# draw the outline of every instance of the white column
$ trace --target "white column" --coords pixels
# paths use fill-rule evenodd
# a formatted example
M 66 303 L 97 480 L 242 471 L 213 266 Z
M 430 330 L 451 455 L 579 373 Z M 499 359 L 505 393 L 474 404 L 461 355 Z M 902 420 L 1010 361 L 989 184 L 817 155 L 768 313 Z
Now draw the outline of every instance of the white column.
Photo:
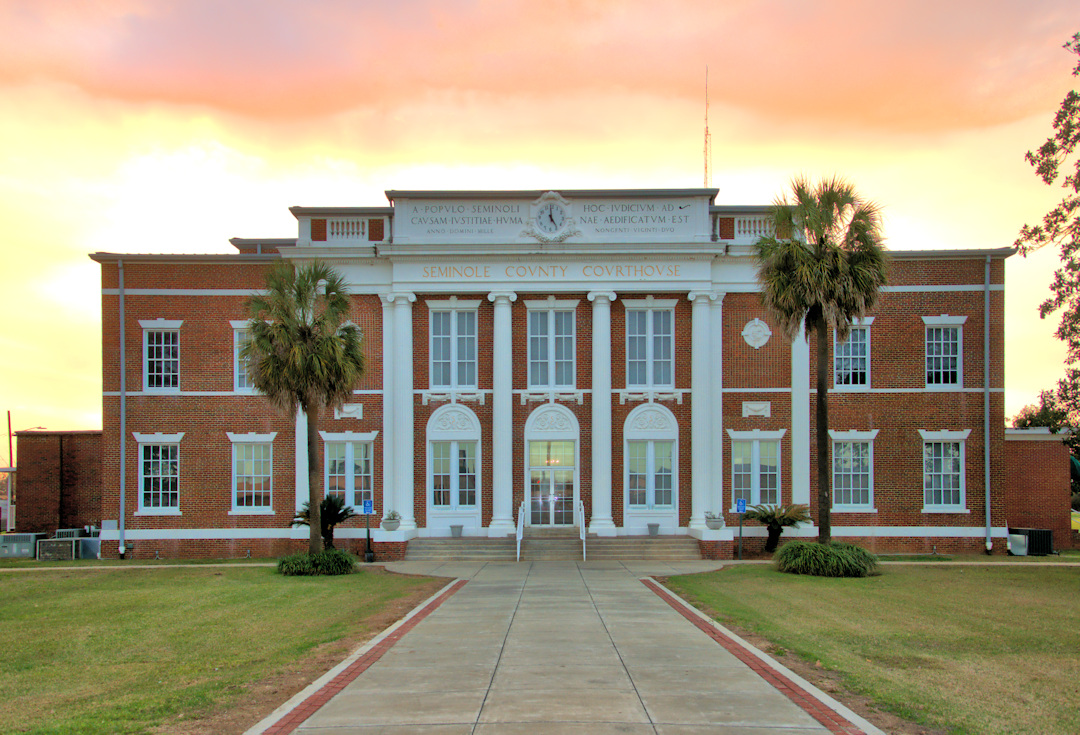
M 710 372 L 711 376 L 710 389 L 711 442 L 710 457 L 710 475 L 711 481 L 710 496 L 705 509 L 720 515 L 724 510 L 723 490 L 724 468 L 722 450 L 723 426 L 722 319 L 722 306 L 724 293 L 718 293 L 716 300 L 712 301 L 710 311 L 710 347 L 711 359 Z
M 394 452 L 394 398 L 393 389 L 394 383 L 393 326 L 393 299 L 387 295 L 382 298 L 382 430 L 382 500 L 383 516 L 396 509 L 395 494 L 394 468 L 396 463 Z
M 810 378 L 809 374 L 810 348 L 805 336 L 805 325 L 792 343 L 791 416 L 791 503 L 810 505 L 810 433 L 809 429 L 810 417 Z
M 690 529 L 706 529 L 705 513 L 709 497 L 711 464 L 710 453 L 712 447 L 710 407 L 711 316 L 710 302 L 716 299 L 715 293 L 690 292 L 687 297 L 692 301 L 691 392 L 691 442 L 692 464 Z
M 307 426 L 307 415 L 302 409 L 298 409 L 295 420 L 295 503 L 296 513 L 300 512 L 304 503 L 309 501 L 310 495 L 310 487 L 308 471 Z
M 393 360 L 394 448 L 395 509 L 402 515 L 400 529 L 410 531 L 416 528 L 414 512 L 414 428 L 413 395 L 412 304 L 417 298 L 411 293 L 393 293 L 388 298 L 394 302 Z
M 511 304 L 517 298 L 514 292 L 493 292 L 487 297 L 494 303 L 493 334 L 492 465 L 492 517 L 488 532 L 492 538 L 516 533 L 516 528 L 513 518 L 513 456 L 512 452 L 513 412 L 512 374 L 513 370 Z
M 592 413 L 591 417 L 592 455 L 592 512 L 589 531 L 602 536 L 615 536 L 616 531 L 612 516 L 612 408 L 611 347 L 611 303 L 616 297 L 615 292 L 590 292 L 587 297 L 593 302 L 592 319 Z

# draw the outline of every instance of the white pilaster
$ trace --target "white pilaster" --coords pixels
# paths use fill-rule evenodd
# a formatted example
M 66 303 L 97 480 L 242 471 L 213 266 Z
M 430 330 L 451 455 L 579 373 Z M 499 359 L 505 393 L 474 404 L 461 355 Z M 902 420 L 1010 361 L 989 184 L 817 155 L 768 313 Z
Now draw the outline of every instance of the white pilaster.
M 592 319 L 592 414 L 591 418 L 592 448 L 592 513 L 588 530 L 602 536 L 615 536 L 616 531 L 612 516 L 612 445 L 611 304 L 616 298 L 615 292 L 590 292 L 587 298 L 593 302 Z
M 810 505 L 810 433 L 809 429 L 810 417 L 810 378 L 809 374 L 810 348 L 806 338 L 804 325 L 792 343 L 791 444 L 792 469 L 791 474 L 791 503 Z
M 711 382 L 710 371 L 711 349 L 711 313 L 710 302 L 716 300 L 716 293 L 690 292 L 687 297 L 692 301 L 691 392 L 691 442 L 692 464 L 690 529 L 706 529 L 705 514 L 710 494 L 710 473 L 712 465 L 710 453 L 712 447 L 710 410 L 711 406 Z
M 711 480 L 711 485 L 706 510 L 719 514 L 723 512 L 724 465 L 722 452 L 723 424 L 723 410 L 722 399 L 723 378 L 722 365 L 723 361 L 722 338 L 722 302 L 725 294 L 721 292 L 711 304 L 710 313 L 710 377 L 710 418 L 711 442 L 709 475 Z
M 394 330 L 393 313 L 393 301 L 390 295 L 382 297 L 382 433 L 382 501 L 383 517 L 392 510 L 396 510 L 394 473 L 395 461 L 394 448 L 395 444 L 394 423 L 394 373 L 393 334 Z
M 491 537 L 503 536 L 515 533 L 516 528 L 513 518 L 513 457 L 512 453 L 513 413 L 512 375 L 513 369 L 511 303 L 517 298 L 514 292 L 493 292 L 487 296 L 494 305 L 493 332 L 492 463 L 492 517 L 488 532 Z
M 298 408 L 295 421 L 295 506 L 297 514 L 301 511 L 303 504 L 309 500 L 310 494 L 310 487 L 308 471 L 307 432 L 307 420 L 306 413 Z
M 394 302 L 393 360 L 394 374 L 393 387 L 394 403 L 394 450 L 395 508 L 401 515 L 401 530 L 410 531 L 416 528 L 414 512 L 414 425 L 413 392 L 412 304 L 416 299 L 414 294 L 398 292 L 386 297 Z

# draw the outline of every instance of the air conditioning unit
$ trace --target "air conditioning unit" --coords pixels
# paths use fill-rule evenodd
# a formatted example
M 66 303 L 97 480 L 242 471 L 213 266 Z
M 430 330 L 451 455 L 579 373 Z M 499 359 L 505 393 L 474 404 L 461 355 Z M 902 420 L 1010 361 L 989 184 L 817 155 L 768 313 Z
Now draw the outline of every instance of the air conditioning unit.
M 1052 530 L 1046 529 L 1020 528 L 1011 528 L 1007 529 L 1010 536 L 1019 535 L 1026 537 L 1026 551 L 1027 555 L 1048 555 L 1054 553 Z M 1016 550 L 1012 553 L 1016 554 Z

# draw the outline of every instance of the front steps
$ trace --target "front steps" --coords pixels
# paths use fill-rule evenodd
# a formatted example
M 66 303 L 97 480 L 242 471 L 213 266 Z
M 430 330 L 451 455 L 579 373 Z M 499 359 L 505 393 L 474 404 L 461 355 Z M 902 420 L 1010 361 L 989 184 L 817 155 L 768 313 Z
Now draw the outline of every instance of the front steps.
M 687 536 L 644 536 L 598 537 L 590 535 L 586 541 L 587 561 L 651 560 L 662 561 L 680 561 L 701 560 L 697 539 Z M 495 539 L 466 537 L 462 538 L 415 538 L 408 543 L 405 561 L 516 561 L 516 542 L 513 536 Z M 575 529 L 568 532 L 560 529 L 527 529 L 522 542 L 521 561 L 582 561 L 581 541 Z

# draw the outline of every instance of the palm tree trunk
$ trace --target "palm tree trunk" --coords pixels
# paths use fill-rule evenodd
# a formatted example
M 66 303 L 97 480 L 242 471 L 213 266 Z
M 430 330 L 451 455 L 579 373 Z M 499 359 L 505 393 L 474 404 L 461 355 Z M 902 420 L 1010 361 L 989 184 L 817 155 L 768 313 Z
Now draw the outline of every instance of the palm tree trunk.
M 828 377 L 831 367 L 829 360 L 829 335 L 826 322 L 821 315 L 814 320 L 813 328 L 816 334 L 817 359 L 816 404 L 816 431 L 818 490 L 818 544 L 831 544 L 831 475 L 828 426 Z
M 314 404 L 303 405 L 307 421 L 307 448 L 309 495 L 309 554 L 316 554 L 323 550 L 321 514 L 322 489 L 321 484 L 322 479 L 321 456 L 318 450 L 318 434 L 317 430 L 318 414 L 318 406 Z

